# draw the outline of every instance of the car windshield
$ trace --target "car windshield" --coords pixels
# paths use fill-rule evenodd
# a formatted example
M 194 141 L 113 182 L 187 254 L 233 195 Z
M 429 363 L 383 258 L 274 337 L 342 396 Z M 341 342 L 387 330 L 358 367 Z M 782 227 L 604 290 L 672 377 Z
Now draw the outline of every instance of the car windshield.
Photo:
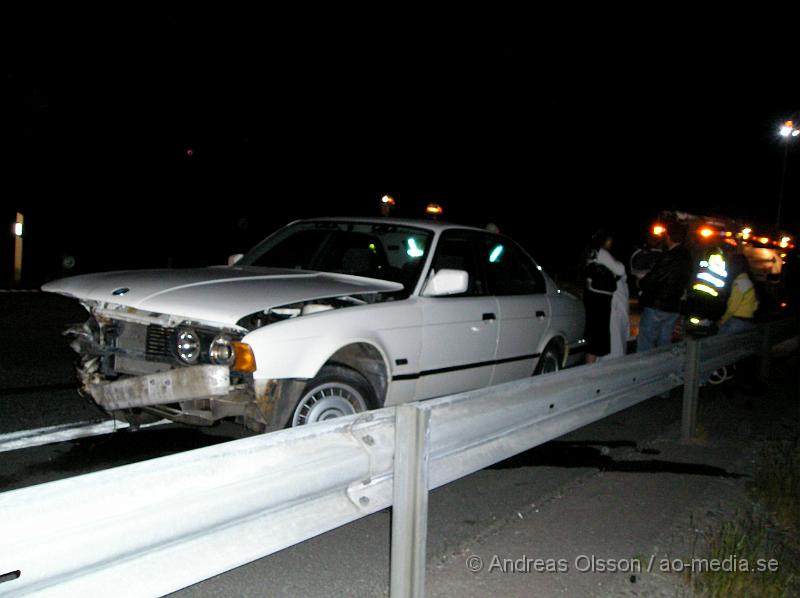
M 268 267 L 307 270 L 355 275 L 403 283 L 406 295 L 413 290 L 422 269 L 432 236 L 431 232 L 416 228 L 385 223 L 361 223 L 330 221 L 311 221 L 290 225 L 264 240 L 241 259 L 236 266 Z

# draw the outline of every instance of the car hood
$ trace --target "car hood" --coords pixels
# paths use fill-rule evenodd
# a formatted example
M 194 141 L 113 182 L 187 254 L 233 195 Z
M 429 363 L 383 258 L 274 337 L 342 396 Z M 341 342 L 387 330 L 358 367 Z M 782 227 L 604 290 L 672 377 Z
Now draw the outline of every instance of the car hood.
M 265 268 L 224 267 L 210 268 L 124 271 L 84 275 L 57 280 L 43 285 L 42 290 L 79 299 L 126 306 L 153 313 L 175 315 L 192 320 L 234 325 L 243 317 L 266 309 L 309 300 L 368 293 L 397 291 L 403 288 L 402 284 L 381 280 L 341 274 Z

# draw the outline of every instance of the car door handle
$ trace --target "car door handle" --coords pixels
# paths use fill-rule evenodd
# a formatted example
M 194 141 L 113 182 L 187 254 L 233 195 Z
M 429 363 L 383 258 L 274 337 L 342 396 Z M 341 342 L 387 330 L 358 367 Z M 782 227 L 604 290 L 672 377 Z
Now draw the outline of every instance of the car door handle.
M 496 320 L 496 317 L 494 313 L 484 313 L 482 317 L 483 320 L 486 321 L 492 320 Z
M 536 311 L 536 317 L 540 319 L 544 319 L 546 317 L 546 313 L 544 311 L 538 310 L 540 311 Z

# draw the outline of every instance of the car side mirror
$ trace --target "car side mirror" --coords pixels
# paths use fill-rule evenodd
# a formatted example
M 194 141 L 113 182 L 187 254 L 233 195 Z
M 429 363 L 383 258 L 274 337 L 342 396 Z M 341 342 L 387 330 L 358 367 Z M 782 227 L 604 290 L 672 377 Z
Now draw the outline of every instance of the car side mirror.
M 227 264 L 228 266 L 232 266 L 239 262 L 244 256 L 244 254 L 233 254 L 228 257 L 228 261 Z
M 465 270 L 441 269 L 430 278 L 423 293 L 424 296 L 436 297 L 461 294 L 467 291 L 469 280 L 469 275 Z

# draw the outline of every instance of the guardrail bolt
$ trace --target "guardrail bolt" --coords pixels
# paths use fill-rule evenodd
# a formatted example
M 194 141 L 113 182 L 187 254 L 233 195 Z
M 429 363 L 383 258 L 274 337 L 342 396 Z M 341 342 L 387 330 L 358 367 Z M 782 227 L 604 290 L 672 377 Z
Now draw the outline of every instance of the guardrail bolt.
M 368 497 L 364 496 L 363 496 L 359 498 L 359 502 L 362 506 L 366 506 L 369 504 L 370 500 Z
M 368 446 L 372 446 L 376 443 L 375 442 L 374 438 L 370 435 L 364 435 L 362 439 L 364 443 Z

